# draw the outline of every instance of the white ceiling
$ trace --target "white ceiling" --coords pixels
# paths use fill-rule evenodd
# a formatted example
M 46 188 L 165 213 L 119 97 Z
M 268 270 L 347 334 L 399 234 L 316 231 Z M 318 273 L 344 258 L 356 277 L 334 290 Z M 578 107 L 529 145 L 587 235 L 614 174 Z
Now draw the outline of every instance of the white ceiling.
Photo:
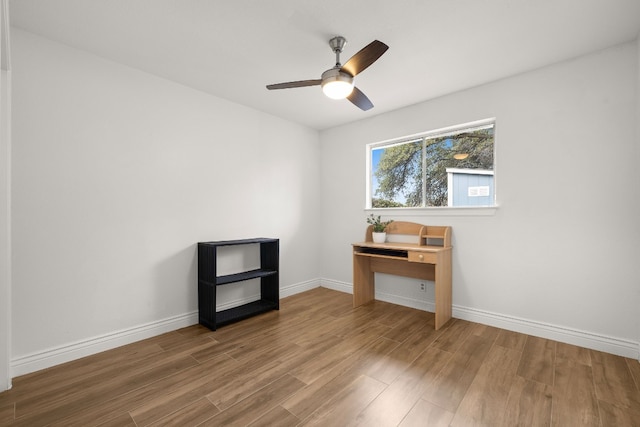
M 11 0 L 9 12 L 14 26 L 182 84 L 317 129 L 323 129 L 358 120 L 635 39 L 640 29 L 640 0 L 271 0 Z M 348 41 L 342 56 L 342 63 L 375 38 L 391 47 L 375 64 L 356 77 L 356 84 L 376 106 L 367 112 L 361 111 L 346 100 L 336 101 L 326 98 L 319 87 L 267 91 L 264 85 L 295 80 L 318 79 L 322 72 L 334 65 L 334 57 L 327 40 L 336 35 L 343 35 Z

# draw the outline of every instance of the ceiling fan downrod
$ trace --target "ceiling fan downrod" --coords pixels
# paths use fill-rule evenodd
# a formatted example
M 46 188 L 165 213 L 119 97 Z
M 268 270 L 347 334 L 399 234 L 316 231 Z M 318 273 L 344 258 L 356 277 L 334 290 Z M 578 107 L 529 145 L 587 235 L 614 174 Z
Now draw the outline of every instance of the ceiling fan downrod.
M 340 54 L 347 42 L 345 38 L 341 36 L 337 36 L 329 40 L 329 44 L 332 50 L 336 56 L 336 67 L 339 68 L 341 67 L 340 58 Z

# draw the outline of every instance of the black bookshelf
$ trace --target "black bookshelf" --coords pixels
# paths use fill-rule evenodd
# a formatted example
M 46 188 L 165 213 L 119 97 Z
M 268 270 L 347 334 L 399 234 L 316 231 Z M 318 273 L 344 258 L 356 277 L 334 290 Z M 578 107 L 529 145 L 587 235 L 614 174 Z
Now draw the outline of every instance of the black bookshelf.
M 220 326 L 239 321 L 258 314 L 279 309 L 279 239 L 263 238 L 207 242 L 198 242 L 198 293 L 199 323 L 214 331 Z M 251 244 L 260 244 L 260 268 L 234 274 L 217 276 L 217 251 L 219 247 L 226 246 L 248 245 Z M 216 286 L 224 286 L 256 278 L 260 279 L 261 299 L 240 306 L 217 312 L 216 307 Z

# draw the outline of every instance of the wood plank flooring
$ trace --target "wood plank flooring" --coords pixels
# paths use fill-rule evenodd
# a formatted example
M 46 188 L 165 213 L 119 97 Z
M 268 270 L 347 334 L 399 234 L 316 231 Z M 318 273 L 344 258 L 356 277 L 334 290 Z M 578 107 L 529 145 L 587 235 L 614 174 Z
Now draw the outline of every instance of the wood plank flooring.
M 640 426 L 640 365 L 638 361 L 456 319 L 434 332 L 434 314 L 378 301 L 353 310 L 351 295 L 319 288 L 281 300 L 281 309 L 212 331 L 200 326 L 193 326 L 14 379 L 12 389 L 0 394 L 0 426 L 305 426 L 310 425 L 337 426 Z

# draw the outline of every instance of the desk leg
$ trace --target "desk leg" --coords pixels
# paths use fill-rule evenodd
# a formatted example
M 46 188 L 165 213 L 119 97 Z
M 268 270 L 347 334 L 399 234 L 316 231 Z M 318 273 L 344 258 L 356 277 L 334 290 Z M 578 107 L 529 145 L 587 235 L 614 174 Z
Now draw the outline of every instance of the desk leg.
M 435 268 L 435 329 L 437 330 L 449 321 L 452 316 L 452 298 L 451 251 L 441 253 Z
M 371 258 L 367 256 L 358 256 L 354 254 L 353 257 L 353 306 L 354 308 L 372 301 L 374 300 L 375 293 L 374 274 L 371 270 L 370 263 Z

